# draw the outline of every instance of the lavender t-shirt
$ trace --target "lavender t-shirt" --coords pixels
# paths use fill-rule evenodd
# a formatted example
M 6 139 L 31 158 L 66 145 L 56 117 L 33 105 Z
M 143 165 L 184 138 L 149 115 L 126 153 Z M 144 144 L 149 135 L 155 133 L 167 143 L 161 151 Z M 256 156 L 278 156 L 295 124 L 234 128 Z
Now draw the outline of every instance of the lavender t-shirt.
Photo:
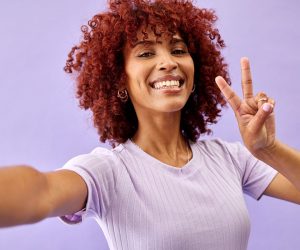
M 99 147 L 88 154 L 78 156 L 67 162 L 64 168 L 72 170 L 79 174 L 87 184 L 88 190 L 88 198 L 85 210 L 73 215 L 67 215 L 61 218 L 68 223 L 77 223 L 88 217 L 94 217 L 101 227 L 111 249 L 142 250 L 227 250 L 246 250 L 250 231 L 249 218 L 243 195 L 244 192 L 256 199 L 260 197 L 277 172 L 270 167 L 254 158 L 240 143 L 228 143 L 218 139 L 197 142 L 190 145 L 194 156 L 183 168 L 176 168 L 161 162 L 143 151 L 130 140 L 111 150 Z

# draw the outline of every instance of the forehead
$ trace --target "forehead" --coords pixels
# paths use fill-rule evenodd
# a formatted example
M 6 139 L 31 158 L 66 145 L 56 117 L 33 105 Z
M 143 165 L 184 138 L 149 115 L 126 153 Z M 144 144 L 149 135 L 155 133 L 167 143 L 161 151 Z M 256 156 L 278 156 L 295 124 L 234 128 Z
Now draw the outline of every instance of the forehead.
M 160 43 L 168 43 L 168 44 L 179 41 L 183 41 L 183 39 L 179 32 L 175 32 L 175 34 L 168 33 L 164 32 L 159 36 L 154 33 L 152 29 L 148 26 L 148 27 L 143 26 L 138 29 L 138 30 L 136 34 L 136 39 L 133 41 L 127 41 L 123 50 L 123 53 L 126 57 L 133 51 L 137 48 L 141 46 L 147 46 L 151 44 Z

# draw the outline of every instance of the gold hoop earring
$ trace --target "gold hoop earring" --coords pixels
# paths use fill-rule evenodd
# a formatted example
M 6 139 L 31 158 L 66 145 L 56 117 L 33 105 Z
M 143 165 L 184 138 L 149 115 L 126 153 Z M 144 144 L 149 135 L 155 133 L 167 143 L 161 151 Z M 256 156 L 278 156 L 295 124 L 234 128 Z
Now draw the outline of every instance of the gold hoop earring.
M 122 101 L 120 102 L 126 103 L 128 99 L 128 94 L 126 89 L 125 89 L 121 90 L 122 91 L 118 90 L 117 95 L 117 97 Z
M 195 84 L 194 84 L 191 92 L 193 93 L 195 90 Z

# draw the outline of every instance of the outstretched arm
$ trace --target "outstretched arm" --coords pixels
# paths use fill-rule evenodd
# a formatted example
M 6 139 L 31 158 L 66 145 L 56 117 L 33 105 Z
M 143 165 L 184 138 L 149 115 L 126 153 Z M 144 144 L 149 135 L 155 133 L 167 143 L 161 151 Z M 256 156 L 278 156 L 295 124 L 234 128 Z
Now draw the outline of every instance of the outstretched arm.
M 241 58 L 242 85 L 243 97 L 242 100 L 232 89 L 222 77 L 219 76 L 215 79 L 217 84 L 233 110 L 237 120 L 241 135 L 245 145 L 253 155 L 279 171 L 284 176 L 280 176 L 275 180 L 276 184 L 280 178 L 280 183 L 286 185 L 291 186 L 285 178 L 287 178 L 300 192 L 300 152 L 279 141 L 276 137 L 275 133 L 274 100 L 268 97 L 265 93 L 261 92 L 256 95 L 253 95 L 253 88 L 249 60 L 246 58 Z M 280 188 L 278 185 L 274 188 Z M 300 199 L 297 198 L 299 203 Z
M 74 172 L 67 170 L 61 170 L 53 172 L 45 173 L 40 172 L 33 168 L 28 166 L 16 166 L 10 167 L 0 168 L 0 227 L 14 226 L 15 225 L 33 223 L 48 217 L 70 214 L 79 211 L 84 207 L 87 194 L 87 188 L 82 178 Z

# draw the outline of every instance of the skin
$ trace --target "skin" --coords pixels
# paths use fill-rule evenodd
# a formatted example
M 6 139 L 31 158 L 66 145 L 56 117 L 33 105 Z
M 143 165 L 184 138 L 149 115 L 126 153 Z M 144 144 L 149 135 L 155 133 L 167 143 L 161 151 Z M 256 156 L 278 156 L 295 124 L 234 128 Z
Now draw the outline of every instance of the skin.
M 147 153 L 165 163 L 175 167 L 180 167 L 186 164 L 192 153 L 187 143 L 180 132 L 180 127 L 181 111 L 190 96 L 193 86 L 194 64 L 186 45 L 178 34 L 173 37 L 164 37 L 158 41 L 152 31 L 148 30 L 148 37 L 146 43 L 139 43 L 132 48 L 127 44 L 125 51 L 125 68 L 128 78 L 127 89 L 137 115 L 138 121 L 138 129 L 132 140 Z M 184 79 L 184 83 L 179 93 L 173 94 L 167 94 L 162 91 L 151 88 L 150 83 L 160 78 L 168 75 L 179 76 Z M 143 41 L 141 33 L 138 33 L 138 40 Z
M 21 166 L 4 167 L 0 169 L 0 201 L 0 227 L 5 227 L 24 224 L 34 223 L 48 217 L 61 216 L 59 215 L 70 214 L 80 210 L 84 207 L 87 195 L 87 188 L 83 179 L 77 174 L 71 171 L 65 170 L 61 170 L 47 173 L 43 173 L 30 166 L 19 165 Z
M 253 93 L 253 86 L 249 60 L 246 58 L 241 58 L 241 65 L 243 99 L 239 97 L 226 82 L 221 76 L 216 77 L 216 83 L 228 101 L 236 117 L 241 135 L 245 145 L 254 156 L 263 161 L 274 168 L 279 172 L 265 191 L 264 194 L 281 199 L 300 204 L 300 153 L 284 144 L 276 138 L 275 129 L 274 100 L 261 91 L 255 95 Z

